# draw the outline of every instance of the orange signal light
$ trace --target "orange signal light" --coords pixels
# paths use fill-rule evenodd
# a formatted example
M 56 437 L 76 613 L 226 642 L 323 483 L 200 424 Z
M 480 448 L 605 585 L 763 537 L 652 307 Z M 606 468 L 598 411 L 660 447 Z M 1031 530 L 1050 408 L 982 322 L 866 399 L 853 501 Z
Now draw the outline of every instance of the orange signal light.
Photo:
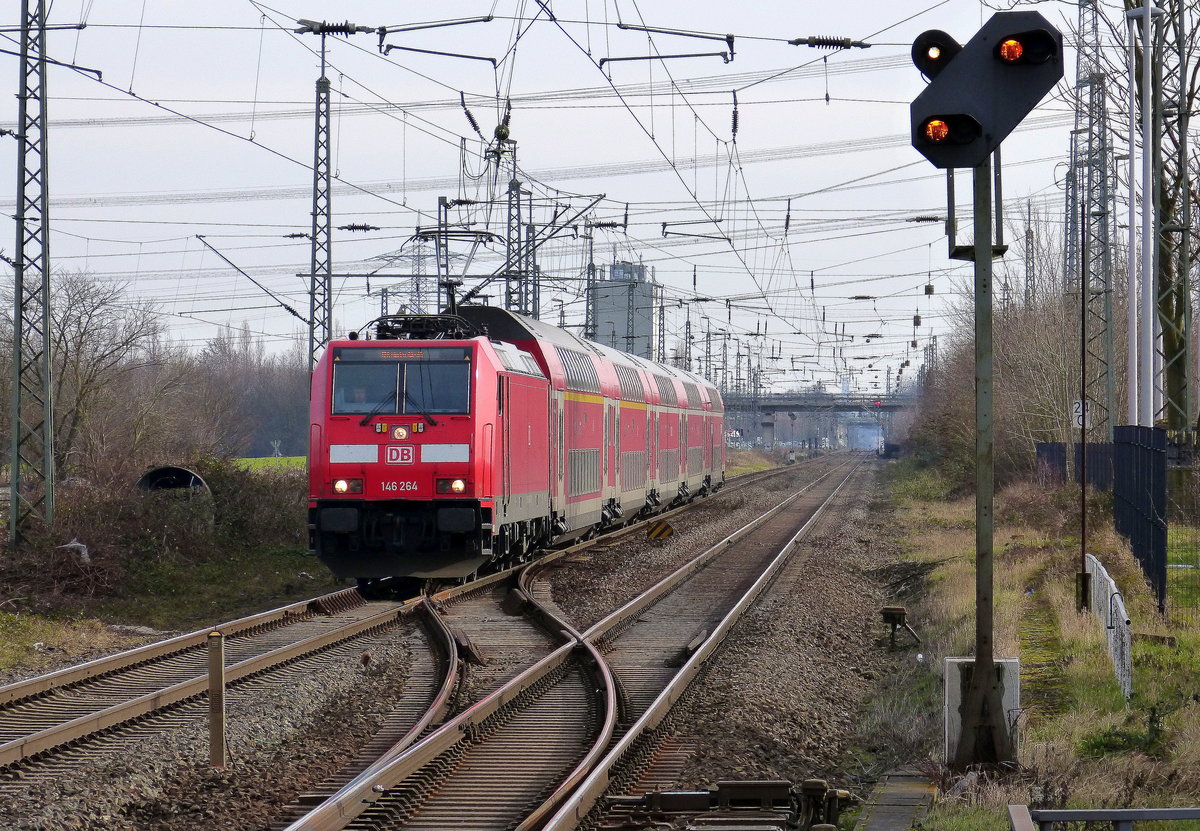
M 944 120 L 935 118 L 928 121 L 925 125 L 923 129 L 926 138 L 935 143 L 939 143 L 944 141 L 948 138 L 950 131 L 949 124 Z
M 1021 60 L 1025 52 L 1025 48 L 1021 41 L 1013 38 L 1010 38 L 1003 41 L 998 48 L 998 55 L 1005 63 L 1016 63 Z

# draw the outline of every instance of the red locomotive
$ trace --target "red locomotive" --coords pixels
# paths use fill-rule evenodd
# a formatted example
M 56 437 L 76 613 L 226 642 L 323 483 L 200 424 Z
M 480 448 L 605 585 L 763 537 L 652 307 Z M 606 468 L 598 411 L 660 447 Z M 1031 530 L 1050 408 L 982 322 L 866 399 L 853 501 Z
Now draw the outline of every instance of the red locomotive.
M 454 315 L 384 317 L 376 322 L 377 339 L 331 341 L 313 375 L 310 411 L 309 520 L 311 550 L 338 576 L 358 578 L 361 585 L 386 577 L 464 579 L 490 564 L 516 562 L 547 545 L 598 531 L 713 491 L 724 483 L 724 416 L 719 391 L 699 376 L 598 345 L 552 326 L 491 306 L 461 306 Z

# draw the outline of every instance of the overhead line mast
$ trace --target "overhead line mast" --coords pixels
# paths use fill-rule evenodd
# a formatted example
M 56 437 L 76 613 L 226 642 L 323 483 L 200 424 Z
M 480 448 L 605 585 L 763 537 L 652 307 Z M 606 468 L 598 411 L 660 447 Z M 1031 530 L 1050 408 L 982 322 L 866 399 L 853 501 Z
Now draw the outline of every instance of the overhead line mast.
M 51 373 L 49 280 L 50 276 L 46 126 L 47 119 L 45 34 L 46 24 L 44 0 L 21 0 L 21 85 L 18 97 L 18 177 L 20 192 L 17 199 L 14 297 L 13 384 L 10 471 L 10 541 L 14 547 L 21 543 L 24 534 L 35 522 L 52 523 L 54 516 L 54 439 Z

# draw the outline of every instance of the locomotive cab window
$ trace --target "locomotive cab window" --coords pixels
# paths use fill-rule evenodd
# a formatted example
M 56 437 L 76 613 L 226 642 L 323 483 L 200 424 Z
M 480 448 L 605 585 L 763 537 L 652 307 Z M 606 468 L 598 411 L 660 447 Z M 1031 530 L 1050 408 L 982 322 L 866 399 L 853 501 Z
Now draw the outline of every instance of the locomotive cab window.
M 463 414 L 469 412 L 470 350 L 465 348 L 338 348 L 335 353 L 332 414 Z

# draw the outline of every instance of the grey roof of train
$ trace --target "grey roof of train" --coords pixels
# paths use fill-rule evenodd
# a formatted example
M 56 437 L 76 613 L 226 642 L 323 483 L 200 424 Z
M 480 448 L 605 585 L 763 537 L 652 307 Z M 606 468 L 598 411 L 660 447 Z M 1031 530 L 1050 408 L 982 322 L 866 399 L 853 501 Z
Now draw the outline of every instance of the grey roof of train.
M 489 337 L 501 341 L 514 341 L 536 339 L 543 340 L 559 346 L 588 350 L 614 363 L 645 369 L 661 374 L 693 382 L 714 390 L 716 386 L 700 375 L 633 355 L 580 337 L 557 327 L 493 306 L 466 305 L 458 307 L 458 315 L 478 326 L 485 328 Z

